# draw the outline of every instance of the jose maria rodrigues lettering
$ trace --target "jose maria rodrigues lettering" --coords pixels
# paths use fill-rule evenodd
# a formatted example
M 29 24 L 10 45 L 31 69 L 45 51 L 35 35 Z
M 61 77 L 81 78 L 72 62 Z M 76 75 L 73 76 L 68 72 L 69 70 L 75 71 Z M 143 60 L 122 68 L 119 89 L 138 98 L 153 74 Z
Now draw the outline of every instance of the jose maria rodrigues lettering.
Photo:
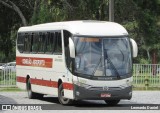
M 40 66 L 45 66 L 45 60 L 39 60 L 33 59 L 33 60 L 29 58 L 27 59 L 22 59 L 22 64 L 27 65 Z
M 29 57 L 16 57 L 16 65 L 25 66 L 30 66 L 39 67 L 52 68 L 52 63 L 53 59 L 51 58 L 43 58 Z

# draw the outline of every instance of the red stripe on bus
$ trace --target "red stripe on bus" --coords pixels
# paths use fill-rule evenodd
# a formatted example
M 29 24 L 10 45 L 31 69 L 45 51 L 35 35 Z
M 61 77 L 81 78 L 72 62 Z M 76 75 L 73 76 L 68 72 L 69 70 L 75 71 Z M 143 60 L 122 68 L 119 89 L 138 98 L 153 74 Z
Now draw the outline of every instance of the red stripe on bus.
M 31 78 L 31 84 L 39 85 L 44 86 L 53 87 L 58 88 L 58 82 L 53 81 L 49 80 L 51 81 L 47 80 L 35 79 Z
M 63 88 L 69 90 L 73 90 L 73 84 L 69 83 L 63 83 Z
M 58 82 L 49 80 L 36 79 L 32 78 L 29 80 L 31 80 L 31 84 L 43 86 L 52 87 L 58 88 Z M 63 83 L 63 88 L 69 90 L 73 90 L 73 84 L 69 83 Z M 17 76 L 17 82 L 26 83 L 26 78 L 24 77 Z
M 16 57 L 16 65 L 25 66 L 40 67 L 48 68 L 52 68 L 52 64 L 53 60 L 52 58 L 44 58 L 30 57 Z
M 27 78 L 23 77 L 18 76 L 17 78 L 16 76 L 17 82 L 19 82 L 26 83 L 26 79 Z

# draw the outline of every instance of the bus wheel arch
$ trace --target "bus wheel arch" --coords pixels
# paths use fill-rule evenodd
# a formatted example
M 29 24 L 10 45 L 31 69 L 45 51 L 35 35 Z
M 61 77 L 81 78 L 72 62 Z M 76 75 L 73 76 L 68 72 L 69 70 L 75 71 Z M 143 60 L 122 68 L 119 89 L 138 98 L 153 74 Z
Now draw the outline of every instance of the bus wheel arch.
M 30 78 L 30 76 L 28 74 L 26 77 L 26 90 L 27 88 L 27 83 Z
M 26 91 L 28 91 L 29 87 L 29 83 L 30 77 L 28 74 L 26 77 Z
M 70 105 L 74 102 L 73 101 L 72 99 L 65 98 L 63 97 L 64 95 L 63 83 L 61 79 L 59 80 L 58 81 L 58 99 L 61 104 L 66 105 Z
M 31 76 L 27 75 L 26 80 L 26 91 L 27 89 L 28 98 L 31 99 L 35 98 L 35 94 L 36 93 L 32 92 L 31 81 L 30 77 Z
M 59 79 L 58 82 L 58 89 L 59 87 L 62 83 L 63 83 L 61 79 Z
M 26 88 L 28 96 L 29 99 L 42 98 L 43 96 L 43 94 L 36 93 L 32 91 L 31 80 L 29 75 L 27 75 L 26 80 Z

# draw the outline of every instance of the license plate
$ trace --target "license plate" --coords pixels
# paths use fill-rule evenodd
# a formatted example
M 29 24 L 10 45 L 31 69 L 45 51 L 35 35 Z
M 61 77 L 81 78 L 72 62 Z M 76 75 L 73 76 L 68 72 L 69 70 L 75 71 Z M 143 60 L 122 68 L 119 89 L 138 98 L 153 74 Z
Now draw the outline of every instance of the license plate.
M 102 97 L 111 97 L 111 94 L 106 93 L 102 93 L 101 96 Z

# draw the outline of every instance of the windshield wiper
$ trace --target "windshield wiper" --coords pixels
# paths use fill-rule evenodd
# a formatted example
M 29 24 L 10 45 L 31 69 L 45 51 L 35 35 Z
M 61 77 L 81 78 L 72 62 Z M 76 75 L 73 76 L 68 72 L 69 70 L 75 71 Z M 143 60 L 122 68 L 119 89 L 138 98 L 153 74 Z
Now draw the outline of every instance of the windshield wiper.
M 98 68 L 100 63 L 101 63 L 102 55 L 99 61 L 96 65 L 96 66 L 93 71 L 92 75 L 95 75 L 95 73 L 97 69 Z
M 106 53 L 106 58 L 110 63 L 112 67 L 117 74 L 117 79 L 120 79 L 120 76 L 116 68 L 110 59 L 107 54 L 107 49 L 105 53 Z

